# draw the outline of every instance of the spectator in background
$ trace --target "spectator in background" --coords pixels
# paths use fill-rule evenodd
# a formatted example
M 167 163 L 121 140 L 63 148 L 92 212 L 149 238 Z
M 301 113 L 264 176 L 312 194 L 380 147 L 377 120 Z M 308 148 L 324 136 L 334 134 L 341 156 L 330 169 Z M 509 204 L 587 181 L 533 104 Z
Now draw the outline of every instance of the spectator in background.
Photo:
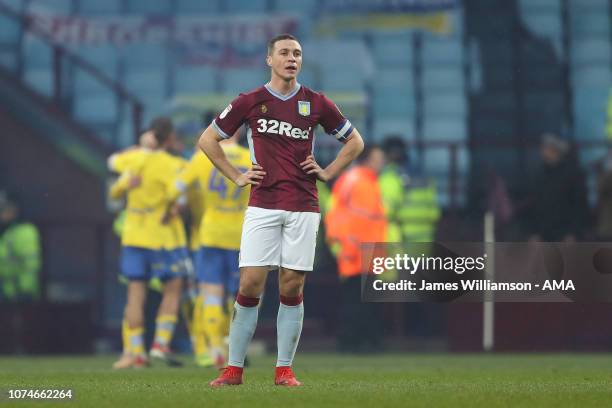
M 10 198 L 6 191 L 0 191 L 0 268 L 1 298 L 6 301 L 33 301 L 38 300 L 40 296 L 39 273 L 41 265 L 41 258 L 39 238 L 39 232 L 33 224 L 20 220 L 19 207 L 16 200 Z
M 612 144 L 609 148 L 607 157 L 603 159 L 598 176 L 597 185 L 597 238 L 604 241 L 612 241 Z
M 435 183 L 416 169 L 410 168 L 410 164 L 407 145 L 401 136 L 388 136 L 383 142 L 383 147 L 387 162 L 386 166 L 379 179 L 382 195 L 389 224 L 387 237 L 389 242 L 400 242 L 404 245 L 410 243 L 431 243 L 434 239 L 437 221 L 440 217 L 440 211 Z
M 340 314 L 337 346 L 340 351 L 356 352 L 363 350 L 376 351 L 380 345 L 381 331 L 378 327 L 376 304 L 361 303 L 361 275 L 368 272 L 362 269 L 362 252 L 360 244 L 364 242 L 385 242 L 387 224 L 378 180 L 378 176 L 384 165 L 384 152 L 377 146 L 367 146 L 357 160 L 357 165 L 340 176 L 332 190 L 330 207 L 325 217 L 325 224 L 328 242 L 337 258 L 338 271 L 340 276 L 341 296 Z
M 529 196 L 524 211 L 525 226 L 530 235 L 531 240 L 554 242 L 580 240 L 588 226 L 589 219 L 586 181 L 584 172 L 580 166 L 577 157 L 571 150 L 568 142 L 552 134 L 547 134 L 542 137 L 540 152 L 542 161 L 542 166 L 533 179 L 534 183 L 531 187 Z

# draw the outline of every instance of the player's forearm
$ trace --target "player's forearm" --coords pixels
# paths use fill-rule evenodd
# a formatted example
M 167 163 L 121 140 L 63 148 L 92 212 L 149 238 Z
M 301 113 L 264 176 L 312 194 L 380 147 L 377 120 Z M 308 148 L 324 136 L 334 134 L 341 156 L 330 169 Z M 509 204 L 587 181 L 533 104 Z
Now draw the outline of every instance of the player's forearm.
M 239 170 L 234 167 L 229 161 L 219 143 L 222 139 L 212 126 L 209 126 L 203 133 L 200 138 L 198 144 L 200 148 L 218 170 L 222 172 L 226 177 L 235 182 L 241 174 Z
M 355 129 L 349 139 L 339 152 L 335 160 L 326 167 L 325 171 L 331 180 L 334 178 L 355 159 L 356 159 L 363 150 L 364 146 L 364 142 L 359 132 Z
M 124 174 L 116 181 L 110 186 L 109 191 L 109 195 L 111 199 L 116 200 L 122 198 L 128 190 L 128 177 Z

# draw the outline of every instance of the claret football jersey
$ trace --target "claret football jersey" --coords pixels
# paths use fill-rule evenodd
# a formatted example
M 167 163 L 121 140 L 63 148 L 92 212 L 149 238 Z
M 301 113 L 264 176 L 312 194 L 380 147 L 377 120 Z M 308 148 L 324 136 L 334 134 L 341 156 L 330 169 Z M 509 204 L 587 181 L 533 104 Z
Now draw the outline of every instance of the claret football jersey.
M 222 137 L 227 138 L 243 125 L 247 127 L 247 136 L 252 163 L 262 166 L 266 174 L 260 184 L 252 187 L 248 206 L 300 212 L 319 212 L 315 175 L 308 175 L 299 165 L 313 152 L 315 127 L 320 124 L 327 133 L 335 137 L 341 142 L 346 142 L 353 130 L 353 126 L 342 114 L 333 102 L 325 96 L 297 83 L 295 89 L 285 96 L 275 92 L 268 84 L 247 93 L 241 94 L 228 105 L 213 122 L 213 126 Z

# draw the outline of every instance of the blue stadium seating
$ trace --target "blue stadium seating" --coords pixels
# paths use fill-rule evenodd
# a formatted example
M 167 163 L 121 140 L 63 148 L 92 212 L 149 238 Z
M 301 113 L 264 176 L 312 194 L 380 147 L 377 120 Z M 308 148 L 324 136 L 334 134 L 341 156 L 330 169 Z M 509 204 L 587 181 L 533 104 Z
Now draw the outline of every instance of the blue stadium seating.
M 79 7 L 79 13 L 86 14 L 117 14 L 121 13 L 122 9 L 122 4 L 123 0 L 80 0 L 78 5 Z
M 254 89 L 263 85 L 269 80 L 269 75 L 267 70 L 263 68 L 243 69 L 245 68 L 235 68 L 223 70 L 223 82 L 224 86 L 223 89 L 228 95 L 237 96 L 239 93 Z
M 76 53 L 84 59 L 94 65 L 98 69 L 113 79 L 117 78 L 119 61 L 118 54 L 118 48 L 108 44 L 106 45 L 94 45 L 96 46 L 89 45 L 81 46 L 73 50 Z
M 392 134 L 401 135 L 406 141 L 414 141 L 415 137 L 415 125 L 413 120 L 411 117 L 397 118 L 390 118 L 376 117 L 373 124 L 372 135 L 363 135 L 371 141 L 382 141 L 387 136 Z
M 51 68 L 52 64 L 52 48 L 47 44 L 33 37 L 27 36 L 25 38 L 23 51 L 24 63 L 26 67 L 35 68 Z
M 562 35 L 562 26 L 561 15 L 557 13 L 539 12 L 535 13 L 523 13 L 522 18 L 523 21 L 527 26 L 530 31 L 541 37 L 553 39 L 559 39 Z
M 365 82 L 364 74 L 358 65 L 345 64 L 341 68 L 335 65 L 330 65 L 324 66 L 322 78 L 322 90 L 326 92 L 334 91 L 353 92 L 361 92 L 364 90 Z
M 413 59 L 413 43 L 412 34 L 393 35 L 385 34 L 373 34 L 372 39 L 372 49 L 374 61 L 377 66 L 381 68 L 396 65 L 410 69 Z
M 31 69 L 26 69 L 23 74 L 25 83 L 31 88 L 45 96 L 51 97 L 53 93 L 53 76 L 52 71 L 48 69 L 33 68 Z
M 375 91 L 373 97 L 373 109 L 372 111 L 375 117 L 387 118 L 402 117 L 410 117 L 414 116 L 415 110 L 415 101 L 412 92 L 391 94 L 387 90 L 379 92 Z
M 434 116 L 438 115 L 445 116 L 451 116 L 459 118 L 463 118 L 467 117 L 467 102 L 465 94 L 462 92 L 436 93 L 424 93 L 424 111 L 425 115 Z
M 20 29 L 19 23 L 3 15 L 0 15 L 0 44 L 13 44 L 17 42 L 19 37 Z
M 174 73 L 174 90 L 175 94 L 193 94 L 214 92 L 218 83 L 216 70 L 207 66 L 180 66 L 175 68 Z
M 309 14 L 311 15 L 317 12 L 318 8 L 318 0 L 276 0 L 274 6 L 274 10 L 278 12 L 298 12 L 303 15 L 305 14 Z
M 612 82 L 612 72 L 610 71 L 610 67 L 604 64 L 600 64 L 596 65 L 587 65 L 576 67 L 573 70 L 571 77 L 571 83 L 574 88 L 593 87 L 608 87 Z
M 126 0 L 127 12 L 132 13 L 166 14 L 173 11 L 172 6 L 172 0 Z
M 54 12 L 58 14 L 69 15 L 73 13 L 73 0 L 31 0 L 27 5 L 29 10 L 43 9 Z
M 609 94 L 612 84 L 608 82 L 607 86 L 587 87 L 574 88 L 574 103 L 573 103 L 575 122 L 575 134 L 578 139 L 584 140 L 589 139 L 602 140 L 605 133 L 605 126 L 606 112 Z
M 573 37 L 605 36 L 609 36 L 610 32 L 610 16 L 595 9 L 594 11 L 570 13 L 570 18 L 571 32 Z
M 570 13 L 581 12 L 592 10 L 604 14 L 609 12 L 610 4 L 608 0 L 568 0 Z
M 423 87 L 426 92 L 438 90 L 446 91 L 450 90 L 459 91 L 463 91 L 465 84 L 465 76 L 462 66 L 439 66 L 435 67 L 425 67 L 422 74 L 423 76 Z
M 218 13 L 220 7 L 219 4 L 219 0 L 177 0 L 175 0 L 177 13 Z
M 372 84 L 374 89 L 387 89 L 393 92 L 410 92 L 414 87 L 414 80 L 412 71 L 399 68 L 382 68 L 377 71 L 375 79 Z
M 430 37 L 425 37 L 423 43 L 422 52 L 423 64 L 462 64 L 463 60 L 463 46 L 462 39 L 459 37 L 438 38 Z
M 169 52 L 167 48 L 160 44 L 131 44 L 118 49 L 123 56 L 123 59 L 127 67 L 148 69 L 153 69 L 164 70 L 166 66 L 166 62 L 169 58 L 168 57 Z
M 222 3 L 224 3 L 225 10 L 230 14 L 241 13 L 263 13 L 267 11 L 267 0 L 226 0 Z
M 77 94 L 89 95 L 92 94 L 103 93 L 109 90 L 109 88 L 94 77 L 81 69 L 77 69 L 73 76 L 74 84 L 74 92 Z
M 552 13 L 560 14 L 561 10 L 561 0 L 519 0 L 520 9 L 524 12 L 545 11 Z
M 73 112 L 76 118 L 87 123 L 111 123 L 116 120 L 118 112 L 116 98 L 114 95 L 107 93 L 97 93 L 99 94 L 87 95 L 75 95 Z
M 166 80 L 165 73 L 159 69 L 147 70 L 127 67 L 123 81 L 125 87 L 136 95 L 142 95 L 146 94 L 150 96 L 153 95 L 157 98 L 164 98 L 166 94 Z
M 611 49 L 609 40 L 604 38 L 597 38 L 579 39 L 573 38 L 571 46 L 571 58 L 573 64 L 592 64 L 596 63 L 609 64 L 611 60 Z
M 452 116 L 447 117 L 436 114 L 426 115 L 425 114 L 423 128 L 423 138 L 433 140 L 458 141 L 462 141 L 466 140 L 467 132 L 465 118 Z
M 11 72 L 15 72 L 17 68 L 17 57 L 15 53 L 9 50 L 0 50 L 0 66 L 10 71 Z

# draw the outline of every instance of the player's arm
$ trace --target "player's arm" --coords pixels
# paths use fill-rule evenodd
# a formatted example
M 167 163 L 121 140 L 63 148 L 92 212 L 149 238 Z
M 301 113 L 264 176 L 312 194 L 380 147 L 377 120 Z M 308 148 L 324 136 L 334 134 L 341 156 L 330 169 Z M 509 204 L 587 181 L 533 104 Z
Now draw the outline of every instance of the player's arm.
M 199 146 L 216 168 L 237 185 L 243 187 L 250 184 L 257 186 L 266 174 L 262 167 L 256 164 L 252 164 L 252 169 L 242 173 L 230 163 L 219 143 L 223 138 L 211 123 L 202 134 L 199 140 Z
M 109 188 L 109 195 L 111 199 L 116 200 L 121 198 L 130 190 L 137 187 L 141 184 L 141 176 L 131 174 L 127 172 L 121 175 Z
M 363 150 L 364 146 L 363 140 L 357 129 L 353 129 L 334 161 L 332 161 L 324 170 L 319 166 L 315 160 L 313 155 L 310 155 L 300 164 L 303 170 L 308 174 L 315 174 L 319 180 L 326 182 L 334 178 L 355 159 L 356 159 Z

